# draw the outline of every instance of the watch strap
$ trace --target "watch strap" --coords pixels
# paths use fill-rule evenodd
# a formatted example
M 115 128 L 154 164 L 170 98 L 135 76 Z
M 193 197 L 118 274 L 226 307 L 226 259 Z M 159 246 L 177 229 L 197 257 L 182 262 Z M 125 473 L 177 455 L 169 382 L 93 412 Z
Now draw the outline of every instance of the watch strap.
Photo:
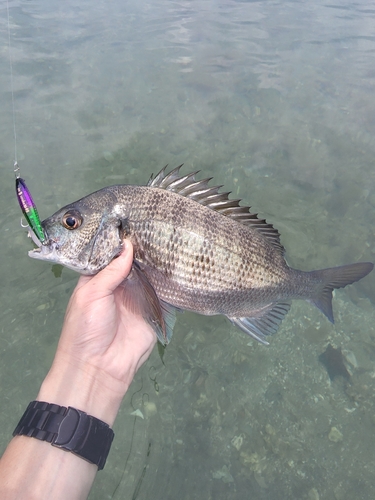
M 71 407 L 66 407 L 39 401 L 32 401 L 28 406 L 20 421 L 14 431 L 12 436 L 21 435 L 32 437 L 49 443 L 66 451 L 69 451 L 91 463 L 96 464 L 99 470 L 103 469 L 114 437 L 114 432 L 106 423 L 84 412 Z

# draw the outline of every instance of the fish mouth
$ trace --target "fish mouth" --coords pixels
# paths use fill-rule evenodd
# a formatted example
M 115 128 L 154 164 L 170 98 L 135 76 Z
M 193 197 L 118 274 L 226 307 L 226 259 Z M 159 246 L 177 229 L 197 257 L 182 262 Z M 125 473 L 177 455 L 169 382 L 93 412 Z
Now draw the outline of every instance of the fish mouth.
M 59 246 L 55 243 L 50 241 L 45 242 L 47 243 L 41 244 L 39 243 L 37 248 L 29 251 L 28 254 L 29 257 L 40 260 L 45 260 L 57 262 L 59 261 L 59 257 L 57 251 Z
M 30 227 L 28 231 L 28 236 L 32 239 L 34 243 L 37 247 L 32 250 L 28 251 L 28 256 L 35 259 L 42 260 L 46 260 L 55 262 L 59 262 L 60 258 L 57 251 L 59 247 L 57 243 L 50 239 L 47 239 L 42 243 Z

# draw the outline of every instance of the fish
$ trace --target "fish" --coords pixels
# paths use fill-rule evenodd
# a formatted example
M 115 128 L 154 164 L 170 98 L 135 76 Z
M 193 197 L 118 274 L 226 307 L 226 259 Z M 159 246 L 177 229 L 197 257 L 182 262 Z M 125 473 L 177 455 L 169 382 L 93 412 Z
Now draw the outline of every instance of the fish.
M 278 230 L 236 199 L 229 198 L 230 192 L 221 191 L 222 186 L 211 186 L 211 178 L 197 179 L 197 171 L 182 176 L 181 165 L 168 172 L 166 166 L 145 185 L 115 185 L 103 188 L 63 207 L 41 222 L 45 240 L 29 252 L 30 257 L 63 265 L 79 273 L 91 275 L 101 270 L 120 254 L 125 240 L 130 240 L 134 249 L 134 258 L 131 271 L 123 285 L 125 302 L 154 328 L 159 341 L 164 345 L 170 343 L 176 318 L 176 312 L 186 310 L 205 315 L 224 315 L 235 325 L 261 343 L 268 344 L 267 338 L 277 332 L 294 299 L 304 299 L 318 307 L 333 324 L 332 292 L 360 280 L 373 270 L 372 262 L 363 262 L 306 272 L 288 266 Z

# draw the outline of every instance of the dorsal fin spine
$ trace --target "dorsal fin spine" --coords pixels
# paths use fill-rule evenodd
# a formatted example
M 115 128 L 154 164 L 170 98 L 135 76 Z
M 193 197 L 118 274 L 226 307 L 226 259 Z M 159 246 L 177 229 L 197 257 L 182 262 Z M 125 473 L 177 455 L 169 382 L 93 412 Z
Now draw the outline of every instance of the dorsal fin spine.
M 181 177 L 168 184 L 168 185 L 167 189 L 170 190 L 174 191 L 179 188 L 179 191 L 185 187 L 189 186 L 193 183 L 191 183 L 192 180 L 194 184 L 195 182 L 195 175 L 200 171 L 196 171 L 183 177 Z

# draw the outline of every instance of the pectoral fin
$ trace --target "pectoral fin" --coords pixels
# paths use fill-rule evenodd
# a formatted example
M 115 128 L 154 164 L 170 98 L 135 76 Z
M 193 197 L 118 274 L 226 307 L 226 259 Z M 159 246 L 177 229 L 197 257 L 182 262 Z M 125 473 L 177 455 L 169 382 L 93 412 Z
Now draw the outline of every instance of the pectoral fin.
M 144 272 L 140 268 L 138 264 L 134 261 L 131 272 L 124 283 L 124 300 L 128 308 L 134 313 L 142 316 L 153 328 L 161 344 L 166 345 L 170 342 L 173 332 L 174 325 L 176 320 L 175 313 L 176 311 L 174 307 L 160 300 Z
M 272 303 L 258 311 L 251 317 L 242 317 L 238 318 L 228 317 L 232 323 L 233 323 L 246 333 L 250 335 L 258 341 L 266 345 L 267 345 L 266 336 L 276 333 L 280 324 L 284 317 L 290 309 L 290 302 L 279 302 L 277 303 Z

